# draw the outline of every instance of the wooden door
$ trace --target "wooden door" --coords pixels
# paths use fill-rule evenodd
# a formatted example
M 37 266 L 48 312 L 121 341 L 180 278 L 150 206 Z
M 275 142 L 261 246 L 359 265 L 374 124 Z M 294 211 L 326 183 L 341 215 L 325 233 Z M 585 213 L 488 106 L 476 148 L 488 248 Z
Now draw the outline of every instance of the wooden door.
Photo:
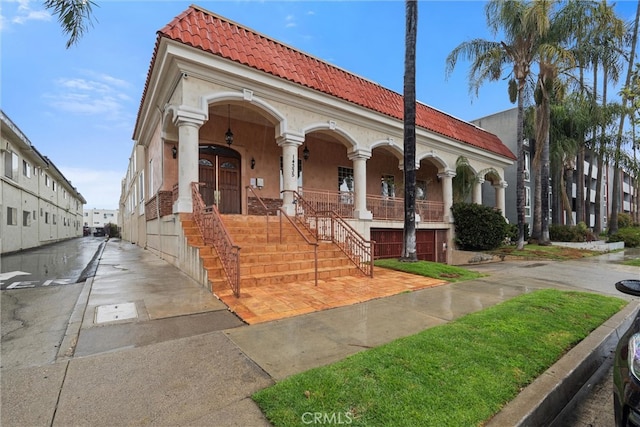
M 240 162 L 238 158 L 219 157 L 219 180 L 220 202 L 218 208 L 221 213 L 232 214 L 237 214 L 241 213 L 240 200 L 241 195 L 240 182 Z
M 199 162 L 199 182 L 203 184 L 200 187 L 200 193 L 206 206 L 210 206 L 215 204 L 216 178 L 215 163 L 210 160 L 212 159 L 201 158 Z

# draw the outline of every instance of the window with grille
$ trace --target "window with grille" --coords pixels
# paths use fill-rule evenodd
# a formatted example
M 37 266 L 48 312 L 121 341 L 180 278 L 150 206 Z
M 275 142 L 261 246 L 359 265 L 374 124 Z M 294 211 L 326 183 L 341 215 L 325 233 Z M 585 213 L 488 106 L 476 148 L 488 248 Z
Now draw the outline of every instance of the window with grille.
M 384 197 L 395 197 L 395 177 L 392 175 L 382 175 L 381 180 L 381 195 Z
M 345 167 L 338 167 L 338 190 L 341 191 L 349 191 L 349 192 L 353 191 L 353 169 Z

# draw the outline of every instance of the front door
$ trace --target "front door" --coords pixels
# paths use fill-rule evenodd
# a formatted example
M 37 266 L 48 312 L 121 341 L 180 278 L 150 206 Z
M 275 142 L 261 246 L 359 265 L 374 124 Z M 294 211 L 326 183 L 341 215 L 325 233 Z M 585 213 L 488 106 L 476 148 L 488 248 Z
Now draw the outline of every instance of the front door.
M 199 181 L 205 185 L 200 185 L 200 191 L 204 201 L 207 206 L 215 204 L 221 213 L 230 214 L 237 214 L 241 213 L 241 183 L 240 154 L 228 147 L 208 145 L 199 147 Z

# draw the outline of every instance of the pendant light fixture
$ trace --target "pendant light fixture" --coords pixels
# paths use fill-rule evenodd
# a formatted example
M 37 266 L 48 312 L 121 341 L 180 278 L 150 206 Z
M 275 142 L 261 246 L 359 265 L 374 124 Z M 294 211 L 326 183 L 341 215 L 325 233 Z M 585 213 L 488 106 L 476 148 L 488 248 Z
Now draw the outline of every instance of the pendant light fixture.
M 310 152 L 306 144 L 303 150 L 303 157 L 305 161 L 308 160 L 309 156 L 310 156 Z
M 225 134 L 225 139 L 226 143 L 230 146 L 232 145 L 234 136 L 230 128 L 230 104 L 228 104 L 228 129 L 226 133 Z

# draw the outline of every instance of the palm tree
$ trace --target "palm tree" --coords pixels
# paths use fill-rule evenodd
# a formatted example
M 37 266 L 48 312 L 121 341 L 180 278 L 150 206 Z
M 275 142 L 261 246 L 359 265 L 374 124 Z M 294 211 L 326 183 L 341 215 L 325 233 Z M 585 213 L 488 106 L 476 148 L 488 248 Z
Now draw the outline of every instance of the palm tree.
M 592 28 L 588 43 L 592 53 L 591 58 L 593 73 L 593 125 L 593 135 L 591 147 L 593 151 L 589 165 L 588 177 L 592 177 L 593 153 L 597 158 L 597 172 L 594 213 L 595 219 L 594 230 L 597 235 L 602 231 L 602 220 L 601 209 L 603 197 L 602 192 L 602 185 L 604 165 L 604 158 L 607 144 L 606 128 L 611 116 L 607 107 L 607 89 L 610 82 L 617 83 L 619 78 L 621 67 L 622 48 L 624 43 L 624 23 L 615 13 L 612 6 L 607 4 L 606 0 L 594 4 L 591 15 Z M 602 85 L 601 108 L 597 108 L 598 92 L 598 76 L 602 70 Z M 585 199 L 590 207 L 590 184 L 586 190 Z M 586 219 L 589 220 L 590 209 L 586 210 Z
M 616 139 L 616 144 L 614 156 L 613 200 L 611 200 L 612 207 L 608 233 L 611 235 L 617 233 L 618 229 L 619 196 L 620 192 L 620 177 L 619 170 L 621 155 L 621 149 L 623 137 L 624 120 L 626 115 L 625 112 L 627 101 L 627 97 L 622 97 L 623 110 L 620 118 L 620 122 Z M 638 2 L 633 28 L 631 35 L 631 46 L 628 61 L 628 70 L 624 87 L 629 88 L 631 85 L 631 78 L 633 74 L 633 69 L 635 62 L 635 54 L 638 32 L 638 28 L 640 20 L 640 2 Z
M 58 20 L 62 27 L 63 33 L 69 36 L 66 46 L 68 48 L 77 43 L 82 36 L 87 31 L 89 26 L 92 26 L 92 7 L 96 5 L 92 0 L 44 0 L 44 7 L 52 11 L 58 18 Z
M 510 66 L 509 96 L 512 102 L 517 102 L 517 177 L 516 190 L 518 237 L 517 247 L 521 250 L 524 246 L 525 226 L 524 155 L 523 142 L 524 106 L 524 92 L 541 34 L 545 33 L 549 26 L 548 16 L 539 13 L 541 8 L 536 6 L 536 2 L 497 0 L 490 0 L 485 7 L 487 24 L 494 36 L 499 33 L 504 34 L 505 40 L 500 42 L 477 39 L 461 43 L 446 58 L 446 74 L 453 72 L 459 56 L 471 61 L 470 78 L 470 89 L 475 90 L 476 95 L 481 84 L 487 80 L 495 81 L 501 79 L 504 71 L 503 67 Z
M 561 223 L 561 210 L 565 213 L 567 224 L 573 225 L 572 207 L 569 197 L 571 193 L 574 161 L 577 150 L 577 128 L 582 125 L 577 124 L 581 115 L 580 109 L 577 109 L 579 94 L 571 94 L 563 103 L 552 105 L 550 133 L 550 158 L 554 175 L 552 182 L 554 186 L 552 193 L 558 201 L 555 209 L 552 209 L 555 217 L 554 223 Z
M 560 12 L 552 17 L 554 2 L 536 2 L 534 6 L 540 9 L 536 14 L 548 16 L 550 24 L 549 29 L 541 38 L 537 51 L 538 75 L 534 95 L 536 107 L 535 127 L 536 143 L 536 150 L 533 163 L 536 169 L 534 230 L 538 231 L 536 238 L 540 244 L 550 244 L 549 229 L 549 187 L 550 165 L 549 131 L 551 118 L 551 101 L 553 97 L 561 98 L 564 91 L 564 85 L 559 79 L 560 75 L 573 68 L 574 64 L 573 54 L 562 47 L 564 42 L 568 37 L 567 29 L 561 19 L 554 19 L 562 14 Z
M 406 27 L 405 50 L 404 99 L 404 206 L 405 213 L 402 260 L 412 262 L 417 261 L 415 218 L 416 184 L 416 170 L 415 166 L 416 150 L 416 71 L 416 55 L 418 0 L 406 0 Z

